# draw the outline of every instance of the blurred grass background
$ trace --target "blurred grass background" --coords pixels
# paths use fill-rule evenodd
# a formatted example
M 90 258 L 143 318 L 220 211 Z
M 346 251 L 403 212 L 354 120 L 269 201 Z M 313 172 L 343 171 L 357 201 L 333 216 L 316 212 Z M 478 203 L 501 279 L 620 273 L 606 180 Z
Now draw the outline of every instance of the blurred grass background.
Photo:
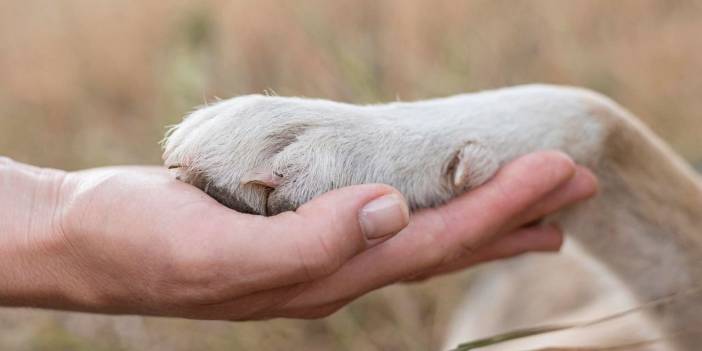
M 603 92 L 632 110 L 688 160 L 702 163 L 702 43 L 702 2 L 655 0 L 420 1 L 408 0 L 378 1 L 180 1 L 0 0 L 0 154 L 37 165 L 74 169 L 115 164 L 159 164 L 164 126 L 177 122 L 194 107 L 212 99 L 271 90 L 280 95 L 298 95 L 364 103 L 425 98 L 529 82 L 543 82 L 584 86 Z M 320 321 L 276 321 L 249 323 L 222 323 L 128 317 L 117 319 L 63 313 L 0 310 L 0 350 L 425 350 L 438 346 L 453 307 L 467 281 L 460 274 L 408 287 L 392 287 L 367 296 L 331 317 Z

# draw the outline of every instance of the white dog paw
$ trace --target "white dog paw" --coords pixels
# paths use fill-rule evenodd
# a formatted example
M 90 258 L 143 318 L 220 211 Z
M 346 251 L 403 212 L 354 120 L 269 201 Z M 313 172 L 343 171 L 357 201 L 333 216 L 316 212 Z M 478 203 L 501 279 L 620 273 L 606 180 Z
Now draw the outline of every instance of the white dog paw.
M 363 107 L 325 101 L 252 95 L 234 98 L 197 110 L 171 130 L 164 143 L 164 159 L 167 166 L 174 169 L 179 179 L 199 187 L 226 206 L 241 212 L 270 215 L 294 209 L 321 193 L 344 186 L 368 183 L 384 183 L 394 186 L 403 193 L 412 209 L 435 206 L 488 180 L 497 170 L 499 163 L 488 147 L 475 140 L 462 140 L 443 130 L 404 120 Z

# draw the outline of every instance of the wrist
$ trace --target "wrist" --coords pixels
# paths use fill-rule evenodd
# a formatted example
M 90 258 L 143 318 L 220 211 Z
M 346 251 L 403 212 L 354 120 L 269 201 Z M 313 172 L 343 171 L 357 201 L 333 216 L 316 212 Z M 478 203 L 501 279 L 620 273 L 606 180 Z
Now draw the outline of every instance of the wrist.
M 66 172 L 58 170 L 34 167 L 2 158 L 0 162 L 0 306 L 60 307 L 69 303 L 71 294 L 68 290 L 73 286 L 71 277 L 65 274 L 69 252 L 66 248 L 61 229 L 62 217 L 63 188 Z

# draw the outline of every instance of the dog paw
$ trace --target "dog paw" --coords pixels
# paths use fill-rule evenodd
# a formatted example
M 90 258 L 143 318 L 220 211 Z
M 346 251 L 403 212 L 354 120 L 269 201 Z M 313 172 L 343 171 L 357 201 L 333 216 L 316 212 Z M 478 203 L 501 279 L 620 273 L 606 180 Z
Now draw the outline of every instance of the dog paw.
M 197 110 L 172 129 L 164 141 L 164 163 L 176 172 L 178 179 L 196 186 L 227 206 L 240 212 L 269 215 L 295 209 L 319 194 L 344 186 L 368 183 L 384 183 L 395 187 L 403 193 L 412 209 L 437 206 L 455 196 L 487 181 L 497 170 L 499 163 L 488 147 L 475 140 L 464 140 L 445 131 L 441 125 L 422 124 L 391 112 L 359 106 L 317 100 L 249 95 L 223 101 Z

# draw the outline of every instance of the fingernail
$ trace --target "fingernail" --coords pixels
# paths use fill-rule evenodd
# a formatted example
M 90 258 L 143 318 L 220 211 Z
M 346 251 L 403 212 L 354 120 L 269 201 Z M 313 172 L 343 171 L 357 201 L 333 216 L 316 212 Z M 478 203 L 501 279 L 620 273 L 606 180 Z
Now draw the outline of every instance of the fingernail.
M 359 221 L 363 232 L 368 240 L 380 238 L 389 235 L 397 233 L 407 225 L 409 220 L 409 210 L 403 198 L 397 194 L 389 194 L 378 198 L 370 202 L 359 211 Z

